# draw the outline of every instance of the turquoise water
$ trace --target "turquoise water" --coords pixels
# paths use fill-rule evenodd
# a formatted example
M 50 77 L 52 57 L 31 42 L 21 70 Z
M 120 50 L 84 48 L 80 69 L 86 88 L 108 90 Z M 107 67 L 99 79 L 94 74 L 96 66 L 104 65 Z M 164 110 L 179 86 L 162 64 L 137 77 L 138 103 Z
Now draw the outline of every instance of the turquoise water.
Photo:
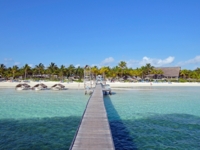
M 150 149 L 155 150 L 153 149 L 188 150 L 199 150 L 200 148 L 200 87 L 135 87 L 135 88 L 120 90 L 112 90 L 116 92 L 110 96 L 105 96 L 104 99 L 112 132 L 114 142 L 116 149 L 134 149 L 143 150 Z
M 120 90 L 113 89 L 114 93 L 110 96 L 104 96 L 105 105 L 107 110 L 109 120 L 116 149 L 136 149 L 140 150 L 153 149 L 173 149 L 180 150 L 185 149 L 200 150 L 200 87 L 136 87 L 134 88 L 127 88 Z M 17 149 L 68 149 L 70 145 L 79 124 L 83 112 L 89 97 L 88 95 L 84 95 L 84 91 L 80 90 L 52 91 L 16 91 L 12 89 L 0 89 L 0 149 L 7 149 L 12 150 Z
M 0 89 L 0 149 L 6 149 L 10 150 L 19 149 L 58 149 L 60 150 L 65 149 L 69 149 L 69 147 L 76 131 L 80 121 L 82 115 L 89 97 L 88 95 L 84 95 L 84 91 L 80 90 L 53 91 L 16 91 L 12 89 Z

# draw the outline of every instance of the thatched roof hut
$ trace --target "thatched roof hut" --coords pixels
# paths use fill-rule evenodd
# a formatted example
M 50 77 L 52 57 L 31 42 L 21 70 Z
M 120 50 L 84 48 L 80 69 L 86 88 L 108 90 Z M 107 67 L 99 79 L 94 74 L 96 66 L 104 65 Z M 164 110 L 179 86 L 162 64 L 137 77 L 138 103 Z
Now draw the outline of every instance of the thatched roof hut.
M 65 88 L 65 86 L 61 84 L 58 84 L 58 86 L 62 87 L 60 88 Z
M 24 86 L 25 87 L 30 88 L 30 85 L 26 84 L 19 84 L 17 85 L 16 86 L 16 87 L 20 87 Z
M 65 86 L 61 84 L 56 84 L 51 87 L 53 87 L 60 86 L 58 87 L 65 88 Z
M 30 88 L 31 86 L 25 83 L 23 85 Z
M 41 83 L 42 84 L 37 84 L 33 87 L 37 87 L 42 86 L 43 88 L 47 88 L 47 86 L 45 84 Z
M 21 84 L 17 84 L 16 87 L 21 87 L 23 85 Z
M 41 84 L 37 84 L 32 87 L 37 87 Z
M 181 67 L 157 67 L 154 69 L 158 70 L 162 70 L 163 72 L 163 77 L 166 78 L 178 78 L 179 76 L 179 72 L 180 74 Z
M 43 88 L 47 88 L 47 85 L 46 85 L 42 83 L 40 84 Z

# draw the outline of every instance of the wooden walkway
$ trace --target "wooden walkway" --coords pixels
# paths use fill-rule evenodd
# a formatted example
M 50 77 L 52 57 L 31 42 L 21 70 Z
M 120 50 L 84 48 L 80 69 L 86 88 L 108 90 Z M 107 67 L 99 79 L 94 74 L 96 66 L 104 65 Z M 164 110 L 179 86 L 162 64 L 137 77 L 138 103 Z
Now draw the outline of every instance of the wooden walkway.
M 95 88 L 93 93 L 88 102 L 87 106 L 83 115 L 83 117 L 77 133 L 71 146 L 70 150 L 115 150 L 114 146 L 111 132 L 105 108 L 103 98 L 102 88 L 101 84 L 97 84 Z

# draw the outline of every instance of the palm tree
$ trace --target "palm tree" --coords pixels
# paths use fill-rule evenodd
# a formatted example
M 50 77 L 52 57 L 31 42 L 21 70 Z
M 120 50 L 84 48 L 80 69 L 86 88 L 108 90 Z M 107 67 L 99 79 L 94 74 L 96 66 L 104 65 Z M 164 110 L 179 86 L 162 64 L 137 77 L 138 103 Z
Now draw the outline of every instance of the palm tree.
M 111 69 L 110 69 L 109 73 L 108 71 L 108 76 L 112 79 L 117 77 L 117 73 L 113 68 Z
M 184 69 L 180 71 L 180 76 L 182 76 L 185 80 L 187 78 L 189 74 L 189 70 L 185 69 Z
M 84 69 L 79 66 L 77 66 L 79 67 L 75 69 L 75 73 L 77 77 L 78 76 L 81 78 L 79 79 L 83 78 L 84 74 Z
M 140 74 L 143 79 L 144 77 L 147 73 L 147 70 L 145 66 L 142 66 L 140 69 Z
M 126 65 L 128 64 L 124 61 L 120 61 L 118 65 L 122 70 L 121 77 L 123 73 L 124 75 L 124 69 L 128 67 Z
M 109 68 L 107 67 L 101 67 L 99 71 L 100 73 L 101 74 L 102 74 L 104 79 L 105 79 L 105 75 L 109 70 Z
M 0 74 L 2 78 L 4 74 L 4 73 L 6 69 L 6 66 L 4 64 L 0 64 Z
M 15 75 L 19 68 L 17 67 L 19 66 L 14 65 L 11 69 L 13 75 L 13 79 L 14 79 Z
M 35 66 L 35 67 L 41 77 L 41 73 L 43 73 L 45 67 L 44 66 L 41 62 L 40 64 Z
M 22 69 L 24 72 L 25 77 L 24 77 L 26 81 L 27 71 L 31 69 L 31 67 L 27 64 L 24 65 L 26 66 L 22 67 Z
M 148 63 L 147 63 L 145 67 L 146 69 L 146 73 L 149 74 L 154 68 L 155 67 L 150 65 L 152 64 Z
M 92 74 L 95 76 L 96 79 L 97 74 L 98 76 L 99 70 L 97 66 L 93 66 L 91 69 Z
M 75 68 L 74 65 L 70 64 L 72 65 L 68 65 L 70 66 L 67 68 L 69 72 L 69 76 L 72 76 L 74 72 Z
M 198 73 L 195 71 L 191 71 L 190 76 L 191 78 L 196 79 L 198 78 Z
M 115 78 L 116 76 L 117 78 L 121 75 L 119 74 L 122 74 L 122 69 L 118 66 L 114 67 L 112 69 L 115 74 Z
M 199 75 L 200 73 L 200 68 L 198 68 L 193 71 L 197 72 Z
M 59 67 L 59 75 L 62 79 L 63 81 L 63 75 L 65 74 L 66 70 L 65 66 L 64 65 L 61 65 L 60 69 Z
M 153 69 L 152 71 L 151 69 L 151 74 L 163 74 L 163 71 L 160 69 L 156 70 L 158 69 Z
M 132 68 L 129 72 L 130 76 L 138 76 L 138 71 L 133 69 Z
M 51 63 L 48 68 L 47 67 L 49 74 L 50 72 L 51 79 L 53 74 L 54 75 L 56 72 L 58 68 L 56 64 L 51 62 Z

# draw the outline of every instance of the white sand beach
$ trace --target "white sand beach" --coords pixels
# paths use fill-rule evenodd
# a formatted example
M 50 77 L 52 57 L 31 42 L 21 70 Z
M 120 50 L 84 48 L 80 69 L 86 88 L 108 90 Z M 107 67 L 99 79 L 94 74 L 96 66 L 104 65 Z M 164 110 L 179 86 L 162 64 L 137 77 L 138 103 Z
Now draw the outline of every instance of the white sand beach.
M 108 82 L 106 83 L 111 85 L 109 86 L 112 88 L 123 88 L 127 87 L 128 88 L 132 87 L 147 86 L 200 86 L 200 83 L 194 82 L 178 83 L 174 82 L 170 83 L 167 82 L 163 83 L 145 82 L 144 83 L 142 82 L 133 83 L 133 82 L 128 83 L 118 82 Z M 30 82 L 26 83 L 28 84 L 32 87 L 37 84 L 42 83 L 46 84 L 48 87 L 49 88 L 55 84 L 60 83 L 64 85 L 67 89 L 84 89 L 84 85 L 83 83 L 71 82 L 70 83 L 64 82 L 65 83 L 57 82 Z M 8 82 L 0 82 L 0 88 L 14 88 L 17 84 L 24 83 L 22 82 L 12 82 L 6 81 Z

